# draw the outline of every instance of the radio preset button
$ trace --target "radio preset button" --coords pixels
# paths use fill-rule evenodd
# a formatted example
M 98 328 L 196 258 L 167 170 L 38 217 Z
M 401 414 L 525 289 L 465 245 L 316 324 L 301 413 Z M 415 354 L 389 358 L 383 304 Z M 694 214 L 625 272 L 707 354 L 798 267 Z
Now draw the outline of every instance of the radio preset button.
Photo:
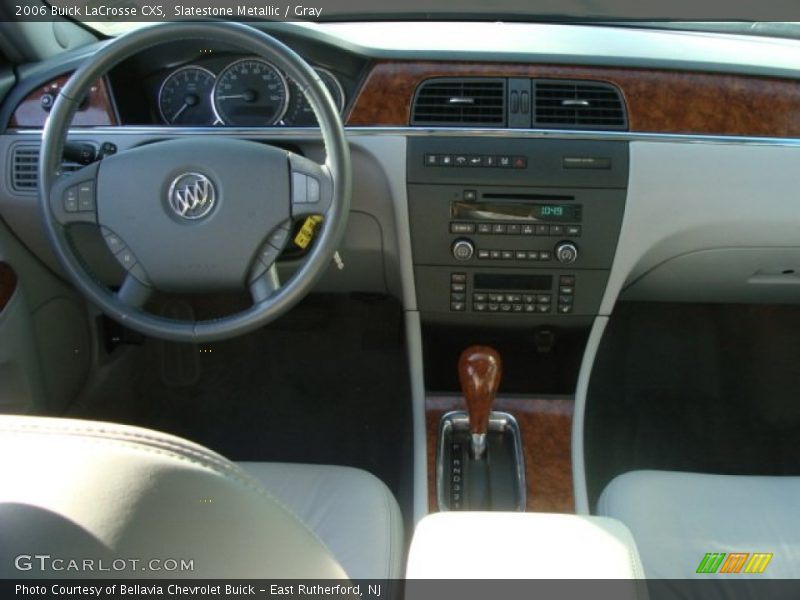
M 471 223 L 450 223 L 450 232 L 456 234 L 470 234 L 475 232 L 475 224 Z
M 538 235 L 545 236 L 546 236 L 550 234 L 550 230 L 549 225 L 539 224 L 538 223 L 535 227 L 535 235 L 540 236 Z
M 518 224 L 509 224 L 507 227 L 507 233 L 513 235 L 519 235 L 520 233 L 520 225 Z
M 524 235 L 534 235 L 535 231 L 534 226 L 532 225 L 522 225 L 521 229 L 521 233 Z
M 564 234 L 564 226 L 560 225 L 551 225 L 550 228 L 550 235 L 557 236 L 563 236 Z
M 481 234 L 491 234 L 492 232 L 492 225 L 489 223 L 479 223 L 477 227 L 477 232 Z
M 492 233 L 497 234 L 505 234 L 507 230 L 506 225 L 504 224 L 494 224 L 492 227 Z

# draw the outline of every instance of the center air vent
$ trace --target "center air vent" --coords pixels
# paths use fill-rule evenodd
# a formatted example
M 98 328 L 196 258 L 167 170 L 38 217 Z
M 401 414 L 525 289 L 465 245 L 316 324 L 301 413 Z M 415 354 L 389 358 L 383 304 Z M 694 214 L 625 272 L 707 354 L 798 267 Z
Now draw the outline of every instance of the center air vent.
M 39 154 L 39 147 L 32 145 L 19 145 L 14 147 L 12 155 L 11 178 L 12 187 L 15 191 L 22 192 L 32 192 L 37 189 L 37 185 Z M 63 172 L 72 172 L 81 168 L 81 165 L 73 162 L 64 162 L 62 166 Z
M 627 121 L 622 98 L 619 90 L 613 85 L 601 82 L 556 80 L 538 80 L 534 81 L 535 98 L 534 127 L 549 128 L 623 129 L 627 129 Z
M 459 126 L 463 125 L 504 127 L 505 123 L 505 114 L 506 80 L 486 78 L 438 78 L 424 81 L 418 89 L 412 104 L 411 125 L 430 125 Z

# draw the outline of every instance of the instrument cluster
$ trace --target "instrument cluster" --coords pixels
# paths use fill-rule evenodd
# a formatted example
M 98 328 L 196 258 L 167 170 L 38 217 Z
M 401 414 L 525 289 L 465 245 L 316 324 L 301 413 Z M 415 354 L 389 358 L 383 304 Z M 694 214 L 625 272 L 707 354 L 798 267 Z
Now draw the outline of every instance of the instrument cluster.
M 242 57 L 230 59 L 195 62 L 170 70 L 161 79 L 157 95 L 157 114 L 164 124 L 176 126 L 209 126 L 213 125 L 247 127 L 276 126 L 316 126 L 317 122 L 309 103 L 297 84 L 270 62 L 256 57 Z M 341 114 L 346 104 L 345 91 L 337 76 L 327 69 L 315 66 L 317 72 L 325 84 Z

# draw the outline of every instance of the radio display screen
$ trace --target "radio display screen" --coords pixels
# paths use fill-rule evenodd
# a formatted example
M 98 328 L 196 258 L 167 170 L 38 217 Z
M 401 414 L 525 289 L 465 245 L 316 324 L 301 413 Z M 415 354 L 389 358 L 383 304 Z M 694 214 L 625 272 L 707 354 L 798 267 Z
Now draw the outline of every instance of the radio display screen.
M 564 222 L 575 223 L 581 221 L 582 205 L 554 203 L 501 203 L 453 201 L 451 205 L 451 217 L 456 220 L 487 221 L 514 221 L 523 223 L 550 222 Z
M 474 275 L 474 289 L 479 290 L 512 290 L 535 291 L 547 291 L 551 290 L 553 277 L 549 275 L 524 275 L 492 274 L 482 273 Z

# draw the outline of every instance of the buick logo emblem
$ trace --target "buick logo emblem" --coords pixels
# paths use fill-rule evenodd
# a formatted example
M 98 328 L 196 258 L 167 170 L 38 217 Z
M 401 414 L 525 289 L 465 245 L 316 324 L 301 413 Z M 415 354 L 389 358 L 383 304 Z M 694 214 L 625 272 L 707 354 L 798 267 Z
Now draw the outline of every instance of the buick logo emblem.
M 216 191 L 214 185 L 206 176 L 199 173 L 184 173 L 176 178 L 172 183 L 168 193 L 168 205 L 177 216 L 190 220 L 199 219 L 209 214 L 216 202 Z

